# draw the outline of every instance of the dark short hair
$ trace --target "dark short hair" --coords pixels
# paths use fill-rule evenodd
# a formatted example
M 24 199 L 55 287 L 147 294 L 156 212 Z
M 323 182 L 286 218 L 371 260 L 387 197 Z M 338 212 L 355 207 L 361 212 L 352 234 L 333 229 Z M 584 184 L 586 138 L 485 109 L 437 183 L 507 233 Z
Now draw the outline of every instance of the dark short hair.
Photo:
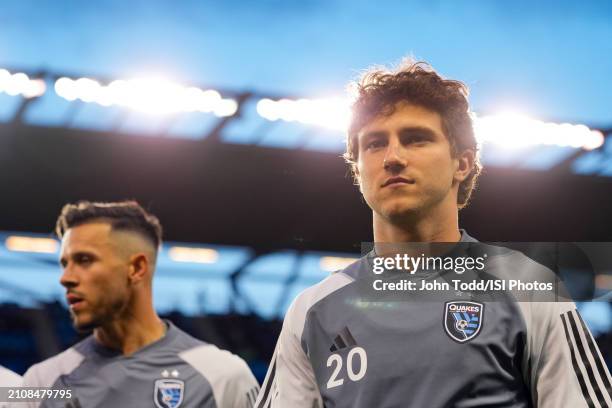
M 443 129 L 451 147 L 451 152 L 454 156 L 467 149 L 473 150 L 476 156 L 474 167 L 468 176 L 459 186 L 457 205 L 462 209 L 468 202 L 482 168 L 478 155 L 478 145 L 475 136 L 467 98 L 468 94 L 468 87 L 460 81 L 445 79 L 436 72 L 427 63 L 405 60 L 397 70 L 391 70 L 384 68 L 369 69 L 356 83 L 357 96 L 352 106 L 352 118 L 348 130 L 347 147 L 344 157 L 350 167 L 355 180 L 358 181 L 356 169 L 359 149 L 357 134 L 362 128 L 377 117 L 392 115 L 398 103 L 403 102 L 419 106 L 438 113 L 441 117 Z
M 81 201 L 77 203 L 64 205 L 56 223 L 56 234 L 61 239 L 68 229 L 84 224 L 100 220 L 109 223 L 113 230 L 120 230 L 137 232 L 150 241 L 157 249 L 161 243 L 162 237 L 162 227 L 157 217 L 149 213 L 137 201 L 107 202 L 97 202 Z

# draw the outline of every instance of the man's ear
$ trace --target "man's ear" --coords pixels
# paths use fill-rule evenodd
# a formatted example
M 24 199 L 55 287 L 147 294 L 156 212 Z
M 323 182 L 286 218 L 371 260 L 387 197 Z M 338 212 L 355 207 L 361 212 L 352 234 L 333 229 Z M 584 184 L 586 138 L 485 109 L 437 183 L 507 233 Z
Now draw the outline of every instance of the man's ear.
M 359 170 L 357 166 L 357 163 L 353 163 L 355 164 L 352 164 L 351 168 L 353 179 L 355 185 L 359 186 L 360 192 L 361 190 L 361 186 L 360 175 Z
M 475 151 L 472 149 L 465 149 L 457 155 L 456 159 L 457 161 L 457 165 L 454 176 L 454 180 L 460 183 L 464 181 L 469 175 L 474 168 L 475 158 Z
M 128 279 L 133 283 L 138 283 L 144 280 L 149 275 L 150 271 L 150 263 L 148 257 L 143 253 L 139 253 L 134 255 L 130 257 L 129 274 Z

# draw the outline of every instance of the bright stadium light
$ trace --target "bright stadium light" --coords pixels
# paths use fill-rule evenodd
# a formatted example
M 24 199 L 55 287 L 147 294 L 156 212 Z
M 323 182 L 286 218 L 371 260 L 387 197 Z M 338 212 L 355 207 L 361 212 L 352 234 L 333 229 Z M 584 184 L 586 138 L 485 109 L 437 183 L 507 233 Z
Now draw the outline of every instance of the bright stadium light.
M 206 248 L 174 246 L 169 249 L 168 254 L 169 258 L 176 262 L 199 263 L 203 263 L 208 264 L 217 262 L 220 253 L 214 249 Z
M 57 240 L 50 238 L 43 238 L 23 236 L 9 236 L 5 241 L 5 245 L 8 250 L 20 252 L 49 253 L 56 253 L 59 248 L 59 244 Z
M 78 99 L 88 103 L 93 102 L 98 100 L 101 86 L 98 82 L 92 79 L 88 78 L 79 78 L 74 82 L 75 90 Z
M 21 93 L 25 98 L 29 99 L 41 96 L 46 92 L 46 85 L 43 79 L 31 79 L 22 91 Z
M 62 77 L 57 79 L 54 85 L 54 88 L 57 95 L 69 101 L 73 101 L 77 99 L 78 94 L 76 89 L 75 82 L 71 79 L 66 77 Z
M 29 82 L 29 78 L 26 74 L 22 73 L 17 73 L 12 75 L 10 80 L 5 87 L 4 91 L 11 96 L 15 96 L 20 94 L 27 87 Z
M 196 87 L 190 87 L 185 89 L 183 94 L 184 98 L 184 102 L 183 109 L 188 112 L 194 112 L 199 110 L 203 99 L 205 99 L 204 91 Z M 220 100 L 220 94 L 219 97 Z
M 94 102 L 103 106 L 109 106 L 113 105 L 125 107 L 148 114 L 171 114 L 181 112 L 199 112 L 212 113 L 218 116 L 231 116 L 237 111 L 238 105 L 235 100 L 223 97 L 215 90 L 204 90 L 194 87 L 186 87 L 162 78 L 140 78 L 125 80 L 116 80 L 105 86 L 90 78 L 80 78 L 75 80 L 68 78 L 59 78 L 55 84 L 55 91 L 61 97 L 70 101 L 79 100 L 89 103 Z
M 4 69 L 0 69 L 0 93 L 4 92 L 12 96 L 20 95 L 28 99 L 41 96 L 46 90 L 45 82 L 41 79 L 31 79 L 24 73 L 18 73 L 12 74 L 8 71 Z
M 227 117 L 231 116 L 235 114 L 238 108 L 237 102 L 231 99 L 223 99 L 216 105 L 213 111 L 214 114 L 220 117 Z
M 351 116 L 349 99 L 337 98 L 315 99 L 305 99 L 293 100 L 289 99 L 273 100 L 265 98 L 258 101 L 256 108 L 259 115 L 268 120 L 272 121 L 281 120 L 289 122 L 297 122 L 310 125 L 315 125 L 336 130 L 343 131 L 347 129 Z
M 175 113 L 183 110 L 183 87 L 161 78 L 140 78 L 126 81 L 124 93 L 120 99 L 116 100 L 116 104 L 127 106 L 135 110 L 152 114 L 162 114 Z
M 3 92 L 9 82 L 11 78 L 11 76 L 10 72 L 4 69 L 0 69 L 0 92 Z
M 320 260 L 320 267 L 323 271 L 330 272 L 334 272 L 343 269 L 353 263 L 358 259 L 356 258 L 346 257 L 323 256 Z
M 259 100 L 256 106 L 257 111 L 260 116 L 270 121 L 276 121 L 280 119 L 279 111 L 275 109 L 275 103 L 277 102 L 267 98 Z
M 537 145 L 547 145 L 578 148 L 590 150 L 600 147 L 604 142 L 604 136 L 600 131 L 589 129 L 586 125 L 564 123 L 560 124 L 540 121 L 518 113 L 508 112 L 489 116 L 475 117 L 474 126 L 476 136 L 480 143 L 491 143 L 510 148 L 518 148 Z

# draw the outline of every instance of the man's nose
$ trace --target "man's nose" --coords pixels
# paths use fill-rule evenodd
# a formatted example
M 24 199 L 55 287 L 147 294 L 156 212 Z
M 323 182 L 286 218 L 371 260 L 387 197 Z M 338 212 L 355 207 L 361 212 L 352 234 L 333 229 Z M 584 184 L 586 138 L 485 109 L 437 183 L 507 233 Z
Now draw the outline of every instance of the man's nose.
M 65 267 L 64 266 L 62 274 L 60 278 L 60 284 L 65 287 L 68 288 L 77 286 L 78 282 L 78 280 L 75 272 L 74 271 L 72 266 L 69 265 Z
M 387 146 L 383 163 L 385 170 L 389 171 L 393 173 L 397 173 L 407 166 L 403 154 L 403 147 L 399 141 L 393 138 L 389 142 Z

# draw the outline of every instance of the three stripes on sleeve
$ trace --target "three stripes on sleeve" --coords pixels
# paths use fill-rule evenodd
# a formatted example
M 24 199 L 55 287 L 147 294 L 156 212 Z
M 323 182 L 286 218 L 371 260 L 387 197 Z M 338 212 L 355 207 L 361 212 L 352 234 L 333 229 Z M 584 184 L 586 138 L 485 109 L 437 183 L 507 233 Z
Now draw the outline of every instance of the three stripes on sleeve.
M 612 396 L 612 388 L 609 376 L 605 367 L 605 363 L 594 342 L 590 333 L 580 315 L 576 310 L 571 310 L 560 315 L 562 321 L 567 342 L 570 350 L 572 365 L 580 386 L 581 391 L 589 407 L 610 407 L 606 401 L 604 395 Z

